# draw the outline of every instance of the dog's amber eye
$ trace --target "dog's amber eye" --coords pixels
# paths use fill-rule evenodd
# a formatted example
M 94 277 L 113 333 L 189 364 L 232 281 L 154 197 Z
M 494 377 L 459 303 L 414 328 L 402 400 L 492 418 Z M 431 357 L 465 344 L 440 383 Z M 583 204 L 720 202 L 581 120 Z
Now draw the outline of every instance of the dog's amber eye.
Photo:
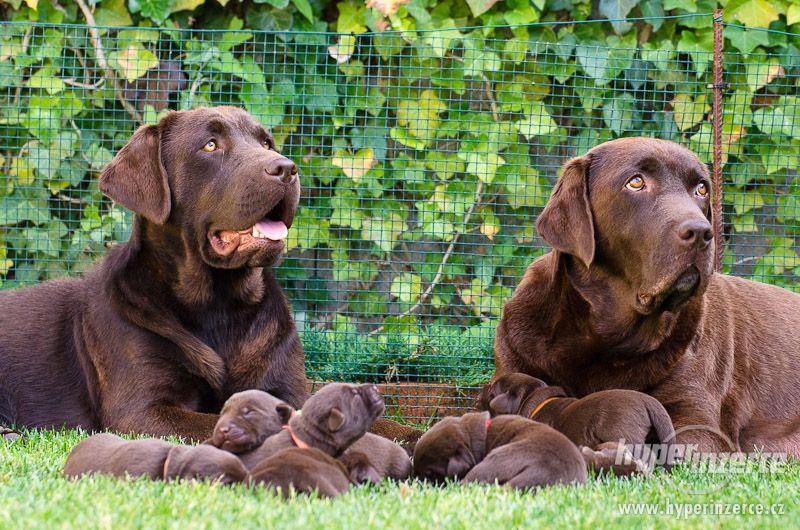
M 210 140 L 204 145 L 203 150 L 207 152 L 212 152 L 216 150 L 217 148 L 217 144 L 214 140 Z
M 706 184 L 705 183 L 701 183 L 695 188 L 695 193 L 699 196 L 705 198 L 708 194 L 708 188 Z
M 264 146 L 271 150 L 272 147 L 272 143 L 270 139 L 269 138 L 265 138 L 265 139 L 263 142 Z
M 645 185 L 645 181 L 642 177 L 637 175 L 629 179 L 626 184 L 626 188 L 636 191 L 643 189 Z

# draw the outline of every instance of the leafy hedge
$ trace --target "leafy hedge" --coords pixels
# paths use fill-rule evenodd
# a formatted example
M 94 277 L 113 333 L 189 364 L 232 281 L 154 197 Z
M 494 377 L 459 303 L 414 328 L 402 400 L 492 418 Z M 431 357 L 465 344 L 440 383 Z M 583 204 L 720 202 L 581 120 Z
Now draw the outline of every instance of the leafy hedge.
M 429 323 L 481 329 L 499 312 L 527 264 L 544 250 L 532 226 L 563 160 L 611 137 L 645 134 L 681 141 L 710 161 L 712 20 L 709 0 L 602 0 L 598 3 L 557 0 L 444 0 L 379 0 L 326 3 L 313 0 L 103 0 L 94 6 L 31 0 L 0 0 L 8 24 L 0 27 L 0 279 L 7 288 L 80 270 L 110 243 L 126 238 L 130 218 L 101 198 L 95 183 L 99 170 L 125 142 L 137 123 L 153 123 L 166 109 L 218 104 L 243 105 L 272 129 L 282 150 L 300 164 L 305 189 L 301 212 L 291 233 L 289 261 L 279 270 L 305 331 L 328 328 L 344 334 L 374 330 L 402 339 L 407 356 L 439 355 L 422 328 Z M 727 270 L 797 289 L 800 263 L 796 238 L 800 229 L 800 103 L 797 84 L 800 56 L 800 8 L 800 1 L 732 0 L 726 6 L 726 95 L 724 128 Z M 83 26 L 46 25 L 85 22 L 84 6 L 98 25 L 129 26 L 100 29 L 97 42 Z M 106 61 L 98 59 L 98 42 Z

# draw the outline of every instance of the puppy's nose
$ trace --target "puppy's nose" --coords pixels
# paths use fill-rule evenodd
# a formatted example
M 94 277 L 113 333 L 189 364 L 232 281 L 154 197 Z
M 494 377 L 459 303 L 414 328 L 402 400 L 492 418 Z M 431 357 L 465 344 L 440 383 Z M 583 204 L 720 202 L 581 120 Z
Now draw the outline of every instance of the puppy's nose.
M 280 178 L 283 183 L 291 183 L 295 178 L 297 174 L 297 167 L 292 161 L 287 158 L 279 158 L 279 159 L 272 161 L 267 165 L 266 169 L 267 175 L 276 176 Z
M 221 426 L 219 429 L 220 433 L 224 434 L 223 435 L 227 434 L 230 430 L 230 427 L 226 425 L 225 426 Z
M 713 232 L 710 224 L 705 218 L 697 218 L 684 221 L 678 226 L 678 235 L 682 244 L 693 247 L 704 248 L 708 245 L 713 238 Z

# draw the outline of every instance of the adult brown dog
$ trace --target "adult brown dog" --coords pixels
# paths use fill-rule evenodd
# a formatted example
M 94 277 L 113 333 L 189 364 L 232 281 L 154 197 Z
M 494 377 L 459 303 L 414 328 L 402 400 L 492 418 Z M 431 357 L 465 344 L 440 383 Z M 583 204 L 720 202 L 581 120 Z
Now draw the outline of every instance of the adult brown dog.
M 800 455 L 800 296 L 780 288 L 713 272 L 714 251 L 708 170 L 691 151 L 670 142 L 644 138 L 609 141 L 568 162 L 536 224 L 539 233 L 554 249 L 534 262 L 506 306 L 495 337 L 496 377 L 512 372 L 523 372 L 564 388 L 569 394 L 581 396 L 603 389 L 625 388 L 643 391 L 657 398 L 665 406 L 674 423 L 678 442 L 697 445 L 701 451 L 751 450 L 757 447 Z
M 237 108 L 220 107 L 170 113 L 156 125 L 140 127 L 100 176 L 100 189 L 116 202 L 136 212 L 130 241 L 115 247 L 84 278 L 53 281 L 0 295 L 0 422 L 29 427 L 75 427 L 182 436 L 203 441 L 212 434 L 222 402 L 234 392 L 254 388 L 264 390 L 297 408 L 307 397 L 303 352 L 286 300 L 269 267 L 279 259 L 298 204 L 300 189 L 295 163 L 276 152 L 272 136 L 247 113 Z

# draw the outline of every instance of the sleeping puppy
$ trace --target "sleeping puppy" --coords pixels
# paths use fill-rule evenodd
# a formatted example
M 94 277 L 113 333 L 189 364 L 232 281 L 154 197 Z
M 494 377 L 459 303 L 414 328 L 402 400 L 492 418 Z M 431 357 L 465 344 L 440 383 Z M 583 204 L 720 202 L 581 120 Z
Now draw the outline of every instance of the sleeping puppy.
M 461 479 L 462 483 L 474 482 L 507 484 L 520 489 L 559 484 L 582 483 L 587 479 L 586 463 L 575 445 L 557 431 L 543 424 L 515 416 L 507 415 L 491 418 L 488 412 L 476 412 L 457 417 L 444 418 L 421 437 L 416 446 L 414 454 L 414 473 L 421 478 L 437 481 L 447 478 Z
M 269 437 L 280 432 L 283 426 L 287 424 L 294 409 L 288 404 L 264 391 L 256 390 L 247 390 L 233 395 L 225 402 L 211 438 L 206 443 L 229 452 L 237 454 L 247 453 L 258 447 Z
M 315 448 L 290 447 L 281 450 L 258 464 L 247 477 L 248 484 L 261 484 L 277 489 L 284 498 L 290 497 L 291 491 L 308 494 L 315 492 L 321 497 L 331 498 L 346 492 L 352 484 L 358 484 L 364 482 L 377 482 L 379 478 L 365 455 L 355 452 L 343 456 L 342 460 L 338 460 Z
M 360 453 L 368 458 L 380 479 L 390 478 L 396 480 L 403 480 L 409 477 L 413 471 L 410 459 L 405 449 L 397 443 L 377 435 L 368 432 L 351 445 L 345 452 L 342 458 L 354 453 Z
M 243 481 L 247 475 L 247 471 L 239 459 L 233 454 L 209 445 L 188 446 L 176 445 L 169 451 L 163 466 L 163 480 L 201 480 L 205 479 L 225 485 Z
M 113 434 L 102 433 L 88 437 L 77 444 L 69 454 L 64 467 L 64 474 L 68 479 L 97 473 L 123 477 L 127 476 L 132 478 L 144 476 L 156 479 L 163 478 L 165 460 L 170 451 L 175 445 L 159 439 L 125 440 Z
M 252 470 L 259 463 L 282 449 L 293 447 L 313 447 L 333 457 L 338 457 L 357 440 L 362 437 L 384 411 L 384 402 L 376 386 L 371 384 L 357 385 L 341 383 L 331 383 L 323 387 L 305 403 L 302 412 L 293 414 L 282 431 L 266 439 L 260 447 L 240 456 L 247 469 Z
M 670 417 L 664 407 L 654 398 L 646 394 L 630 390 L 607 390 L 593 393 L 581 399 L 567 397 L 562 388 L 547 385 L 539 379 L 520 373 L 507 374 L 484 386 L 476 402 L 477 409 L 490 411 L 492 415 L 517 414 L 549 425 L 566 435 L 574 443 L 580 446 L 595 447 L 605 442 L 622 442 L 634 446 L 647 454 L 651 465 L 657 462 L 669 467 L 672 462 L 672 450 L 675 434 Z M 654 449 L 649 450 L 647 444 Z

